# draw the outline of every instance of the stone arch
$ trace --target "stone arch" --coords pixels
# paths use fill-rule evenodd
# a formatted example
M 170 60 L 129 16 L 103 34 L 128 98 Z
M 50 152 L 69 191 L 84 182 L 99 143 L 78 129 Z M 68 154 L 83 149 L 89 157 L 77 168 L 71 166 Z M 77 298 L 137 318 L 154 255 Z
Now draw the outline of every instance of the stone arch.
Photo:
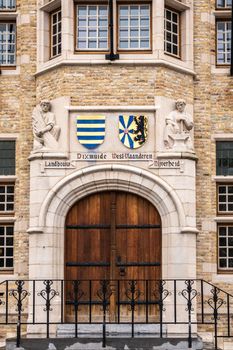
M 82 170 L 76 171 L 61 180 L 50 190 L 41 207 L 38 225 L 41 232 L 47 227 L 59 227 L 63 218 L 65 218 L 70 207 L 79 199 L 89 194 L 105 190 L 121 190 L 136 193 L 143 197 L 147 198 L 157 209 L 162 217 L 163 228 L 175 227 L 182 232 L 193 229 L 186 227 L 186 220 L 183 206 L 179 198 L 173 189 L 164 180 L 148 171 L 131 166 L 125 165 L 100 165 L 96 166 L 91 166 Z

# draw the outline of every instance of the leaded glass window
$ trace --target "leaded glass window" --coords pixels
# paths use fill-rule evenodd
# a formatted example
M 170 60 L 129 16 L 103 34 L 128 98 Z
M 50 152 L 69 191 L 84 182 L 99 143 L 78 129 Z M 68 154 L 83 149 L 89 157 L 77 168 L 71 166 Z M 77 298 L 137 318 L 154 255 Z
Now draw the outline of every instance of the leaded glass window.
M 180 14 L 176 11 L 165 8 L 165 12 L 164 35 L 164 48 L 165 52 L 171 54 L 175 56 L 180 56 L 180 40 L 179 36 L 180 26 Z
M 218 198 L 218 212 L 222 214 L 231 213 L 233 212 L 233 185 L 231 184 L 219 184 L 218 187 L 218 194 L 217 192 Z
M 227 8 L 232 6 L 232 0 L 217 0 L 217 8 Z
M 123 5 L 123 4 L 118 6 L 118 49 L 123 50 L 146 50 L 151 49 L 151 4 L 137 4 Z
M 0 184 L 0 212 L 4 212 L 13 211 L 14 209 L 14 184 Z
M 7 224 L 1 224 L 0 227 L 0 269 L 13 269 L 14 243 L 14 229 L 13 225 Z
M 218 247 L 219 265 L 219 269 L 233 269 L 233 226 L 229 225 L 220 225 L 218 228 Z
M 1 140 L 0 143 L 0 175 L 6 176 L 9 175 L 15 175 L 15 141 L 5 141 Z
M 0 65 L 7 65 L 7 66 L 16 64 L 16 27 L 15 23 L 0 23 Z
M 61 9 L 59 9 L 51 14 L 51 57 L 55 57 L 61 54 L 62 30 L 61 11 Z
M 14 10 L 16 7 L 16 0 L 0 0 L 0 11 L 3 10 Z
M 76 46 L 77 50 L 86 50 L 90 51 L 97 50 L 108 50 L 109 45 L 108 34 L 108 5 L 76 5 L 77 13 L 77 41 Z
M 222 175 L 226 176 L 229 175 L 233 175 L 233 141 L 219 141 L 217 142 L 216 143 L 216 174 L 218 175 Z
M 222 65 L 228 65 L 230 64 L 231 56 L 231 21 L 224 20 L 226 21 L 217 21 L 216 25 L 217 27 L 217 64 Z

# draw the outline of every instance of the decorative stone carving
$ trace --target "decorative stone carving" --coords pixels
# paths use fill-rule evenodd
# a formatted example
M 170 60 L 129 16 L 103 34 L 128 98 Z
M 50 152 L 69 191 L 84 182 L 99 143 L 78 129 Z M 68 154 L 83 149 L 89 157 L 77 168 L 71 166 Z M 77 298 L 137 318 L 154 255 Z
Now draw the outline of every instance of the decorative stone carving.
M 185 112 L 186 102 L 182 99 L 178 99 L 175 103 L 175 108 L 165 119 L 166 123 L 164 133 L 164 143 L 166 148 L 175 151 L 193 151 L 193 144 L 190 132 L 193 128 L 194 124 L 190 115 Z
M 55 115 L 51 111 L 51 105 L 50 101 L 46 100 L 42 100 L 39 105 L 34 108 L 32 115 L 33 130 L 34 140 L 34 145 L 33 152 L 45 152 L 54 151 L 58 150 L 58 141 L 60 134 L 61 129 L 56 123 Z

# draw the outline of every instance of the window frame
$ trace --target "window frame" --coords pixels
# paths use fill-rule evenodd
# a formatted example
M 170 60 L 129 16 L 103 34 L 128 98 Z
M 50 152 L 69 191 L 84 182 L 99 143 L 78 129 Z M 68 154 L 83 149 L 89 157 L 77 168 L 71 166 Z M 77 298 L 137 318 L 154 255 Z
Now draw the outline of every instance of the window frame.
M 62 8 L 60 7 L 54 10 L 49 13 L 49 29 L 50 27 L 49 34 L 49 43 L 50 49 L 49 60 L 51 60 L 62 55 Z M 53 36 L 53 26 L 52 17 L 54 14 L 59 12 L 60 10 L 61 14 L 61 43 L 60 41 L 61 47 L 61 52 L 59 54 L 53 55 Z M 57 32 L 56 35 L 57 38 L 59 32 Z M 54 45 L 56 46 L 60 45 L 58 44 Z
M 1 177 L 5 177 L 7 179 L 8 176 L 15 176 L 16 172 L 16 140 L 8 139 L 1 139 L 0 137 L 0 145 L 2 141 L 3 142 L 10 142 L 14 143 L 14 157 L 10 158 L 13 159 L 14 159 L 14 173 L 12 174 L 5 174 L 3 173 L 2 175 L 1 170 L 1 166 L 0 169 L 0 175 Z M 0 159 L 4 159 L 6 158 L 1 158 L 0 156 Z
M 215 3 L 215 7 L 216 9 L 221 11 L 222 10 L 231 10 L 232 5 L 230 6 L 219 7 L 218 4 L 218 0 L 216 0 Z M 226 3 L 226 1 L 228 0 L 224 0 L 225 5 Z
M 10 8 L 8 7 L 5 9 L 4 9 L 0 7 L 0 13 L 11 12 L 15 12 L 17 8 L 17 0 L 15 0 L 15 7 L 14 8 Z
M 123 1 L 119 0 L 116 4 L 116 17 L 115 15 L 116 20 L 116 24 L 115 26 L 116 30 L 115 35 L 116 33 L 116 52 L 120 54 L 137 54 L 152 53 L 153 51 L 153 22 L 152 18 L 153 12 L 153 2 L 151 1 L 138 1 L 140 0 L 134 1 Z M 148 49 L 132 49 L 126 48 L 128 49 L 123 49 L 119 48 L 119 28 L 120 30 L 119 21 L 119 6 L 121 6 L 122 5 L 149 5 L 150 9 L 149 14 L 150 12 L 150 19 L 149 17 L 150 22 L 149 26 L 150 34 L 149 42 L 150 44 L 150 48 Z
M 1 64 L 0 62 L 0 66 L 1 70 L 7 70 L 16 69 L 17 63 L 17 29 L 16 20 L 9 19 L 9 21 L 0 19 L 0 24 L 14 24 L 15 26 L 15 41 L 14 45 L 15 49 L 14 55 L 15 59 L 14 64 Z
M 13 273 L 14 271 L 14 258 L 15 248 L 14 244 L 15 239 L 14 235 L 15 231 L 14 226 L 14 222 L 10 222 L 6 221 L 4 222 L 0 222 L 0 227 L 4 227 L 4 231 L 5 231 L 3 236 L 4 238 L 4 244 L 0 247 L 3 247 L 3 249 L 7 249 L 7 247 L 11 249 L 13 249 L 13 255 L 9 257 L 9 258 L 13 260 L 12 267 L 8 267 L 4 265 L 6 265 L 6 261 L 7 255 L 5 255 L 3 256 L 4 262 L 5 262 L 3 267 L 0 267 L 0 274 L 3 274 L 9 272 Z M 6 227 L 13 227 L 13 234 L 8 236 L 9 237 L 13 236 L 13 244 L 8 246 L 7 246 L 5 242 L 6 242 L 5 238 L 7 238 L 6 231 Z M 0 234 L 0 238 L 2 237 Z
M 12 195 L 14 197 L 13 202 L 8 202 L 6 199 L 4 202 L 0 202 L 0 204 L 4 204 L 5 208 L 7 207 L 7 204 L 13 204 L 13 209 L 11 210 L 6 210 L 8 209 L 2 210 L 0 208 L 0 215 L 3 216 L 10 215 L 14 215 L 15 209 L 15 183 L 13 182 L 0 182 L 0 187 L 5 187 L 5 190 L 4 194 L 0 192 L 0 197 L 1 195 L 7 197 L 9 195 Z M 10 186 L 14 188 L 14 189 L 13 193 L 10 193 L 8 194 L 6 191 L 7 186 Z
M 219 22 L 227 22 L 231 23 L 231 19 L 229 18 L 223 17 L 225 18 L 216 18 L 215 25 L 215 63 L 216 67 L 230 67 L 231 62 L 227 63 L 218 63 L 218 28 L 217 26 Z
M 233 267 L 228 267 L 224 268 L 220 267 L 220 259 L 223 257 L 220 257 L 220 247 L 221 247 L 219 243 L 219 228 L 222 227 L 233 227 L 233 223 L 229 222 L 226 222 L 222 223 L 218 223 L 217 228 L 217 272 L 220 274 L 232 274 L 233 272 Z M 226 246 L 227 251 L 231 246 L 227 245 Z M 226 261 L 227 259 L 227 263 L 228 265 L 228 260 L 229 258 L 227 253 Z M 227 237 L 229 237 L 227 232 L 226 238 Z M 233 249 L 233 245 L 232 248 L 230 249 Z M 233 260 L 233 257 L 231 257 L 232 258 Z M 228 232 L 228 229 L 227 230 Z M 232 237 L 233 239 L 233 236 Z
M 229 166 L 225 168 L 228 169 L 232 169 L 232 174 L 225 173 L 224 175 L 224 171 L 220 174 L 218 174 L 218 159 L 225 159 L 223 158 L 218 158 L 217 152 L 218 152 L 217 148 L 217 144 L 220 143 L 232 143 L 232 147 L 233 145 L 233 140 L 216 140 L 215 143 L 215 154 L 216 170 L 216 176 L 233 176 L 233 167 L 230 168 Z M 233 146 L 231 151 L 231 149 L 226 149 L 227 152 L 232 151 L 233 153 Z M 220 170 L 225 170 L 224 169 L 224 167 L 221 167 Z M 230 159 L 229 156 L 227 159 L 229 164 L 229 159 Z
M 182 60 L 182 46 L 181 35 L 181 31 L 182 23 L 181 25 L 182 17 L 182 12 L 179 10 L 165 5 L 164 8 L 164 54 L 180 60 Z M 166 9 L 171 10 L 169 11 L 175 12 L 178 16 L 179 20 L 178 29 L 178 43 L 177 48 L 178 46 L 179 53 L 178 55 L 172 54 L 174 53 L 170 53 L 166 51 L 165 50 L 165 23 L 166 19 L 165 14 Z
M 219 187 L 222 186 L 227 186 L 225 187 L 232 186 L 233 188 L 233 183 L 229 182 L 217 182 L 216 185 L 216 195 L 217 211 L 217 215 L 222 216 L 232 216 L 233 214 L 233 210 L 231 211 L 220 211 L 219 208 L 219 203 L 220 205 L 219 199 L 219 195 L 222 195 L 220 194 L 219 193 Z M 230 202 L 226 201 L 225 203 L 227 204 Z M 227 192 L 226 197 L 228 194 Z M 232 195 L 233 197 L 233 192 Z M 233 202 L 232 203 L 233 205 Z M 232 224 L 233 226 L 233 223 Z
M 87 2 L 89 1 L 85 2 L 84 1 L 80 2 L 75 1 L 74 4 L 74 54 L 86 54 L 84 55 L 93 54 L 106 54 L 110 52 L 110 34 L 109 25 L 110 21 L 109 14 L 109 6 L 108 1 L 102 1 L 104 2 L 99 1 L 93 2 L 95 1 Z M 108 47 L 106 50 L 100 49 L 89 49 L 91 50 L 85 49 L 78 49 L 77 47 L 78 33 L 78 26 L 77 28 L 78 21 L 77 10 L 78 6 L 98 6 L 101 5 L 106 5 L 108 10 L 108 17 L 107 15 L 108 21 L 108 34 L 107 32 Z

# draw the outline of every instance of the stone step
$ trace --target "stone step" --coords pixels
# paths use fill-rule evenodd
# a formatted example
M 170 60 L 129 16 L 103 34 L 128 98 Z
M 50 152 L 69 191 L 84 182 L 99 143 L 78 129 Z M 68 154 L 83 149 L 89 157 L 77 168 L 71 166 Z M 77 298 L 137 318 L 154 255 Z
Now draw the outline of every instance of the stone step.
M 136 338 L 132 339 L 126 338 L 107 338 L 105 350 L 188 350 L 188 344 L 187 340 L 179 338 L 167 338 L 163 339 L 157 338 Z M 87 338 L 69 339 L 65 338 L 47 339 L 34 339 L 22 339 L 21 344 L 21 350 L 103 350 L 101 338 Z M 193 342 L 192 350 L 203 350 L 203 343 L 199 338 L 195 338 Z M 15 341 L 10 340 L 6 344 L 6 350 L 13 350 L 17 349 L 15 345 Z
M 106 335 L 110 337 L 115 336 L 123 337 L 127 337 L 131 338 L 131 334 L 132 328 L 130 324 L 106 324 Z M 150 337 L 157 337 L 160 333 L 160 325 L 144 324 L 134 324 L 134 330 L 135 336 Z M 86 337 L 87 335 L 91 335 L 91 337 L 102 337 L 102 324 L 78 324 L 78 333 L 79 337 Z M 57 330 L 57 334 L 56 334 L 58 338 L 69 338 L 75 336 L 75 326 L 70 324 L 61 324 L 63 325 L 58 325 Z M 167 332 L 167 328 L 164 324 L 162 328 L 163 330 L 163 335 L 166 336 Z

